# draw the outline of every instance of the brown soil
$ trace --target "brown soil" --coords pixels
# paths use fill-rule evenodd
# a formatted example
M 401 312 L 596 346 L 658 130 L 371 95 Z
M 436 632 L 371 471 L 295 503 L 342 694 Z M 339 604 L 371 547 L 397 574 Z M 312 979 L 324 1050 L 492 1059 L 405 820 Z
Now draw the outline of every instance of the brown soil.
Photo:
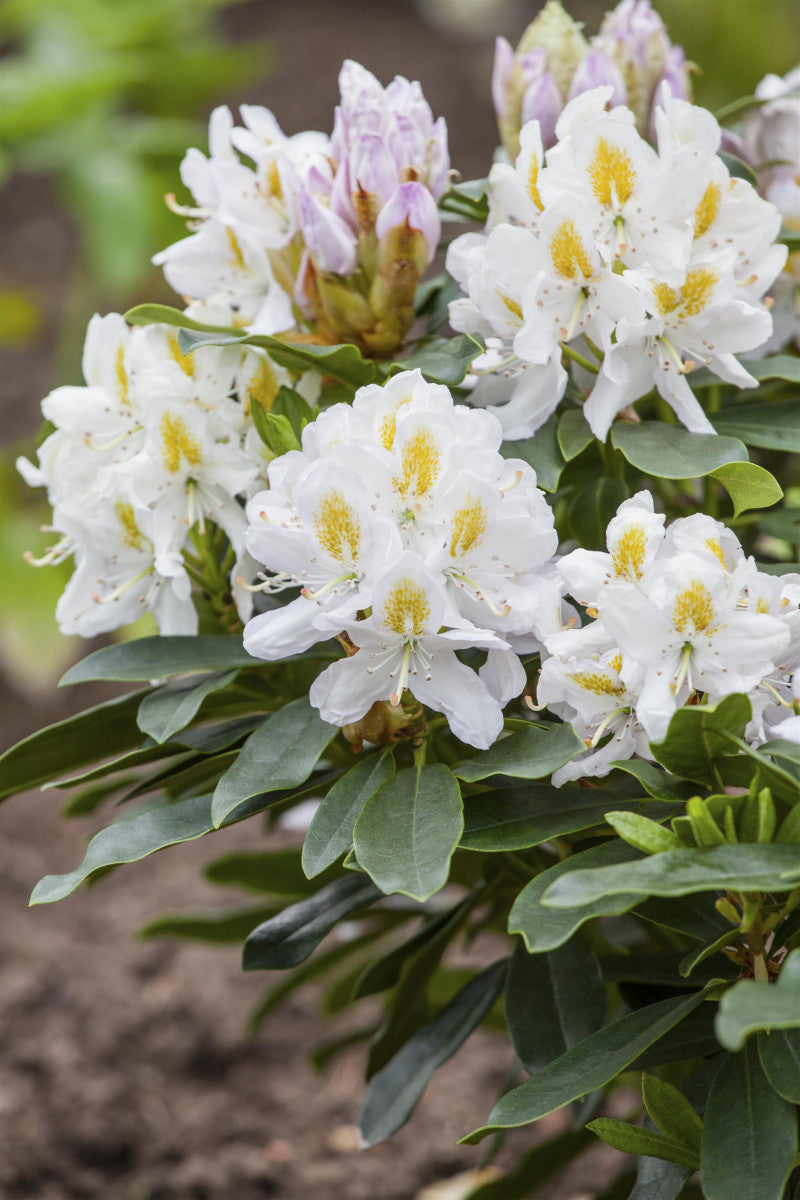
M 227 850 L 252 848 L 253 828 L 238 827 L 122 869 L 59 905 L 28 910 L 27 895 L 41 875 L 75 866 L 100 817 L 66 822 L 58 817 L 61 796 L 34 793 L 8 801 L 0 812 L 0 900 L 5 917 L 0 932 L 0 1195 L 6 1200 L 365 1200 L 412 1200 L 421 1186 L 480 1163 L 480 1151 L 455 1145 L 458 1137 L 481 1122 L 512 1064 L 508 1043 L 481 1032 L 435 1078 L 411 1123 L 389 1143 L 363 1154 L 355 1150 L 353 1126 L 363 1090 L 361 1052 L 347 1052 L 321 1077 L 307 1067 L 308 1050 L 332 1032 L 316 1011 L 315 998 L 303 992 L 272 1017 L 254 1041 L 244 1037 L 245 1019 L 268 985 L 265 976 L 241 974 L 236 949 L 135 940 L 135 932 L 151 915 L 210 906 L 229 900 L 201 879 L 202 865 Z M 277 52 L 273 75 L 240 99 L 272 105 L 286 130 L 330 126 L 338 64 L 347 54 L 361 60 L 385 81 L 396 71 L 421 80 L 435 112 L 449 117 L 453 161 L 467 178 L 484 173 L 496 138 L 489 106 L 490 38 L 465 40 L 423 25 L 413 5 L 389 2 L 358 4 L 345 0 L 279 4 L 261 0 L 230 15 L 233 36 L 270 34 Z M 29 288 L 45 311 L 37 344 L 3 355 L 3 425 L 8 441 L 31 435 L 38 423 L 38 399 L 57 381 L 53 346 L 65 320 L 75 236 L 46 181 L 17 176 L 0 197 L 0 266 L 6 286 Z M 5 744 L 64 714 L 80 700 L 67 692 L 35 702 L 8 689 L 1 713 Z M 589 1198 L 619 1160 L 599 1145 L 567 1177 L 538 1194 L 542 1200 Z M 510 1138 L 501 1162 L 545 1135 L 546 1127 Z M 512 35 L 526 14 L 511 6 Z M 543 1123 L 552 1133 L 562 1118 Z

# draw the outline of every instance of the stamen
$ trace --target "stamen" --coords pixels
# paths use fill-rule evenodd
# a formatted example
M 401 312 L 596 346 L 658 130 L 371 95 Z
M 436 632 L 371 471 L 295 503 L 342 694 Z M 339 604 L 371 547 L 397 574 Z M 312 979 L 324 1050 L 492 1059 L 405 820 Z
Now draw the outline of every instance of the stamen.
M 409 672 L 409 667 L 412 650 L 412 644 L 408 642 L 405 648 L 397 689 L 389 698 L 391 704 L 396 707 L 400 704 L 400 700 L 407 684 Z

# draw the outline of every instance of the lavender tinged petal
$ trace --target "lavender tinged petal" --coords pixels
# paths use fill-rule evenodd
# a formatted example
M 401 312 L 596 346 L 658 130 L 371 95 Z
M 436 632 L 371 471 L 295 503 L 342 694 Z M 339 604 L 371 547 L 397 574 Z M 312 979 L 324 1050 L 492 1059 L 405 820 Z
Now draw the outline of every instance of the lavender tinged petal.
M 591 49 L 581 64 L 577 68 L 570 85 L 568 100 L 597 87 L 609 85 L 613 88 L 611 105 L 627 105 L 627 89 L 619 68 L 609 55 L 598 49 Z
M 306 191 L 299 196 L 299 206 L 301 230 L 306 244 L 316 260 L 316 264 L 321 270 L 347 276 L 352 273 L 356 265 L 356 248 L 354 236 L 342 219 L 324 205 L 318 202 Z
M 381 211 L 377 219 L 375 230 L 379 240 L 392 229 L 405 224 L 423 234 L 429 249 L 430 259 L 434 258 L 441 231 L 441 226 L 436 203 L 425 186 L 416 182 L 408 182 L 398 186 Z
M 495 45 L 495 52 L 491 86 L 493 104 L 496 115 L 499 120 L 505 120 L 508 115 L 508 91 L 515 60 L 514 51 L 508 41 L 502 37 L 497 37 Z

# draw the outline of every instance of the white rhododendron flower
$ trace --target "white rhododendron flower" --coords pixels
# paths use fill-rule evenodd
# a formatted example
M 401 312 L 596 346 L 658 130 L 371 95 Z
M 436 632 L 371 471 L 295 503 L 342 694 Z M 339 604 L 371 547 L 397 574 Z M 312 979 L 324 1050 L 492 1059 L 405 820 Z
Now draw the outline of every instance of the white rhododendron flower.
M 54 563 L 74 555 L 77 568 L 58 604 L 57 616 L 62 632 L 91 637 L 129 623 L 151 610 L 163 634 L 196 634 L 199 620 L 191 598 L 192 579 L 197 580 L 194 537 L 205 537 L 207 522 L 227 534 L 234 598 L 242 616 L 250 615 L 251 597 L 235 583 L 235 558 L 243 553 L 247 522 L 243 505 L 265 465 L 251 439 L 250 398 L 269 403 L 287 376 L 261 350 L 205 347 L 184 356 L 174 328 L 156 325 L 130 329 L 118 314 L 91 318 L 82 359 L 86 386 L 57 388 L 42 402 L 42 411 L 55 428 L 38 450 L 38 466 L 19 459 L 19 469 L 29 485 L 46 487 L 54 515 L 49 529 L 60 537 L 38 563 Z
M 427 383 L 417 370 L 359 389 L 352 405 L 334 405 L 303 430 L 303 448 L 276 459 L 268 468 L 270 489 L 251 498 L 247 548 L 267 569 L 261 588 L 268 594 L 297 586 L 301 593 L 289 603 L 258 614 L 245 627 L 245 645 L 252 655 L 275 660 L 341 633 L 358 652 L 328 668 L 312 687 L 311 698 L 326 719 L 344 725 L 360 719 L 377 700 L 400 706 L 404 691 L 445 715 L 457 736 L 479 748 L 491 744 L 502 728 L 501 706 L 524 689 L 526 679 L 509 639 L 544 636 L 560 591 L 552 578 L 552 559 L 557 543 L 552 514 L 528 464 L 500 456 L 501 426 L 491 414 L 454 404 L 447 387 Z M 455 658 L 455 649 L 487 649 L 490 655 L 478 674 Z
M 492 405 L 509 439 L 531 436 L 555 410 L 568 387 L 567 361 L 581 365 L 577 382 L 587 395 L 583 411 L 595 437 L 605 440 L 615 416 L 655 389 L 691 432 L 715 432 L 690 386 L 692 370 L 703 367 L 737 387 L 755 387 L 757 382 L 735 357 L 769 344 L 774 324 L 764 297 L 786 264 L 787 248 L 777 243 L 781 214 L 746 181 L 731 177 L 718 153 L 722 135 L 714 116 L 674 94 L 665 80 L 660 89 L 654 114 L 656 149 L 640 135 L 631 109 L 615 103 L 615 88 L 608 83 L 572 98 L 557 118 L 555 143 L 544 154 L 541 130 L 536 120 L 523 127 L 515 165 L 497 164 L 489 176 L 489 219 L 485 235 L 466 234 L 452 242 L 446 264 L 465 294 L 449 306 L 453 327 L 485 337 L 488 353 L 473 363 L 475 404 Z
M 623 503 L 607 528 L 607 553 L 576 549 L 557 563 L 566 591 L 585 606 L 590 621 L 582 627 L 570 626 L 545 638 L 549 658 L 543 663 L 537 700 L 573 723 L 591 751 L 561 770 L 557 782 L 587 774 L 607 774 L 612 760 L 632 756 L 649 758 L 648 741 L 663 739 L 673 713 L 685 703 L 713 702 L 735 692 L 749 693 L 755 714 L 747 735 L 754 742 L 795 734 L 797 672 L 800 667 L 800 577 L 767 575 L 746 558 L 734 533 L 703 513 L 676 520 L 665 529 L 663 516 L 654 512 L 652 496 L 643 492 Z

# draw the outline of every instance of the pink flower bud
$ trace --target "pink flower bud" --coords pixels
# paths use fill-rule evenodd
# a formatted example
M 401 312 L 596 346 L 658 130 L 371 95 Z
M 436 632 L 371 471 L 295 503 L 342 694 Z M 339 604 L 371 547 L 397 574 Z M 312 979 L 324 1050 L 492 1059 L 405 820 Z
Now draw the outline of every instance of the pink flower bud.
M 495 51 L 491 87 L 493 103 L 496 116 L 501 122 L 509 117 L 509 90 L 515 63 L 514 51 L 509 42 L 503 37 L 497 37 L 495 45 Z
M 612 58 L 601 50 L 592 48 L 578 67 L 572 79 L 568 96 L 569 101 L 578 95 L 601 86 L 611 86 L 613 90 L 611 100 L 611 105 L 627 105 L 627 89 L 620 70 Z
M 429 262 L 434 257 L 441 232 L 441 225 L 436 203 L 427 188 L 419 182 L 407 182 L 399 185 L 382 209 L 377 219 L 375 230 L 379 239 L 396 227 L 405 225 L 423 234 L 429 250 Z
M 324 271 L 347 276 L 356 269 L 356 245 L 354 235 L 343 220 L 326 205 L 318 200 L 307 191 L 300 193 L 298 206 L 302 236 L 319 269 Z
M 546 53 L 541 47 L 520 56 L 518 61 L 527 84 L 523 93 L 520 117 L 522 126 L 535 119 L 539 121 L 543 145 L 548 148 L 557 142 L 555 127 L 564 105 L 563 100 L 553 75 L 549 70 L 545 69 Z

